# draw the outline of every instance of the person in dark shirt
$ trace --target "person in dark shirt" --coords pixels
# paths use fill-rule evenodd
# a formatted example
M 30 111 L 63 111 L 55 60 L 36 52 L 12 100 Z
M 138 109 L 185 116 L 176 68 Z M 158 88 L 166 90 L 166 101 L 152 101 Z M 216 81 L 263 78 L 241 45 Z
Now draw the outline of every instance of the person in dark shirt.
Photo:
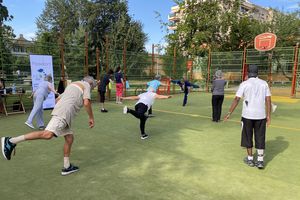
M 123 94 L 123 90 L 124 80 L 123 75 L 121 71 L 121 67 L 117 67 L 116 71 L 115 72 L 116 91 L 116 102 L 117 104 L 121 104 L 122 102 L 121 103 L 121 98 Z
M 183 80 L 183 82 L 181 86 L 183 90 L 184 94 L 183 106 L 184 106 L 188 103 L 187 102 L 188 95 L 192 86 L 192 85 L 187 79 L 187 77 L 184 77 Z
M 110 69 L 103 77 L 101 81 L 98 84 L 98 90 L 100 97 L 101 112 L 108 112 L 104 107 L 105 98 L 106 88 L 107 86 L 110 82 L 113 83 L 112 79 L 110 78 L 112 78 L 112 74 L 114 73 L 112 69 Z
M 221 70 L 217 70 L 215 73 L 214 79 L 212 83 L 212 89 L 211 87 L 212 97 L 212 121 L 215 122 L 220 122 L 220 119 L 222 110 L 222 106 L 224 98 L 224 88 L 227 82 L 222 77 L 222 72 Z
M 61 78 L 58 85 L 57 91 L 60 95 L 61 94 L 64 92 L 65 88 L 65 81 L 64 77 L 61 77 Z

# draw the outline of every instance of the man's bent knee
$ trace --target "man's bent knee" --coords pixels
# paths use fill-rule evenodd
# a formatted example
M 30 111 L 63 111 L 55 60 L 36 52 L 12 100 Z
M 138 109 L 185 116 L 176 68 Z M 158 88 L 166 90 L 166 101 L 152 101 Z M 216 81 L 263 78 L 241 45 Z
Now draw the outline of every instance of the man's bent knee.
M 42 138 L 48 140 L 54 137 L 54 133 L 50 131 L 45 130 L 45 131 L 42 132 Z
M 72 144 L 73 142 L 73 140 L 74 138 L 72 134 L 69 134 L 64 136 L 65 138 L 65 142 L 69 144 Z

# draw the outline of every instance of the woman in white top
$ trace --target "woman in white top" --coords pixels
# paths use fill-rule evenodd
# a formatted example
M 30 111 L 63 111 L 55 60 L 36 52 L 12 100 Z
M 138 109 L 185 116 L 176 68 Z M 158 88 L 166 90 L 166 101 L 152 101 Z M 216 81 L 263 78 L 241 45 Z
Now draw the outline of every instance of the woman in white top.
M 45 80 L 41 82 L 36 90 L 32 92 L 34 103 L 34 105 L 32 110 L 26 122 L 24 123 L 28 126 L 33 129 L 35 128 L 32 123 L 34 118 L 36 117 L 38 127 L 40 128 L 38 129 L 44 129 L 43 109 L 43 103 L 46 98 L 47 98 L 49 93 L 52 92 L 55 94 L 58 94 L 54 89 L 52 85 L 52 77 L 51 75 L 47 75 L 45 78 Z
M 149 87 L 147 92 L 141 94 L 137 96 L 126 97 L 122 97 L 122 99 L 137 100 L 139 100 L 138 101 L 135 106 L 135 110 L 130 109 L 126 106 L 124 107 L 123 112 L 125 114 L 129 113 L 136 117 L 136 118 L 140 119 L 140 123 L 141 139 L 145 139 L 149 136 L 145 133 L 145 123 L 148 117 L 148 116 L 144 114 L 149 110 L 154 103 L 154 100 L 157 99 L 166 99 L 171 97 L 172 96 L 159 95 L 155 93 L 154 94 L 154 89 L 151 87 Z

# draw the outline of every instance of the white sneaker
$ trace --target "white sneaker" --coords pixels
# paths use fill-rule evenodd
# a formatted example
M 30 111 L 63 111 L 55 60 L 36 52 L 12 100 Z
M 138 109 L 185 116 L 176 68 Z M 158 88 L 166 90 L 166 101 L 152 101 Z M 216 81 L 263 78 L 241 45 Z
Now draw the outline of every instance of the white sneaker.
M 31 128 L 34 129 L 36 128 L 31 124 L 27 122 L 25 122 L 25 126 L 26 125 Z
M 272 112 L 274 113 L 276 110 L 277 109 L 277 105 L 273 104 L 272 105 Z
M 127 114 L 128 109 L 127 106 L 124 106 L 123 110 L 123 114 Z

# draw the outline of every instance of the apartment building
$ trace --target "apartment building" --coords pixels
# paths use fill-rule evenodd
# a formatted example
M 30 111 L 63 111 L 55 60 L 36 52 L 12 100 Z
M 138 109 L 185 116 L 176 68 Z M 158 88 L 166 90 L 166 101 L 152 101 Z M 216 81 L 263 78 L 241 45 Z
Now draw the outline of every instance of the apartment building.
M 243 14 L 247 15 L 251 18 L 261 21 L 268 21 L 272 20 L 273 15 L 273 11 L 269 8 L 265 8 L 258 5 L 256 5 L 247 0 L 246 0 L 244 1 L 243 1 L 240 7 L 240 12 Z M 184 10 L 187 8 L 189 0 L 185 0 L 185 8 L 180 8 L 180 6 L 178 5 L 171 7 L 171 11 L 169 15 L 168 14 L 168 19 L 171 23 L 168 28 L 170 30 L 176 30 L 177 28 L 177 23 L 181 20 L 183 19 L 184 14 Z M 197 0 L 196 3 L 200 3 L 207 0 Z

